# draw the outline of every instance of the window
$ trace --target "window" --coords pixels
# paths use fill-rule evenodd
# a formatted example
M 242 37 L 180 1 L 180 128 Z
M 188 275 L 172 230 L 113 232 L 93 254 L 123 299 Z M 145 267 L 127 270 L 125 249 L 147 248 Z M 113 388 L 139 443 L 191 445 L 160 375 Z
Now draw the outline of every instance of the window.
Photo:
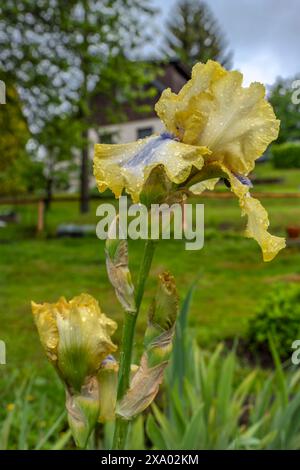
M 153 132 L 153 128 L 151 127 L 147 127 L 143 128 L 138 128 L 137 131 L 137 138 L 139 139 L 144 138 L 151 135 Z
M 117 132 L 112 132 L 102 131 L 100 134 L 100 142 L 106 144 L 110 144 L 115 143 L 117 136 Z

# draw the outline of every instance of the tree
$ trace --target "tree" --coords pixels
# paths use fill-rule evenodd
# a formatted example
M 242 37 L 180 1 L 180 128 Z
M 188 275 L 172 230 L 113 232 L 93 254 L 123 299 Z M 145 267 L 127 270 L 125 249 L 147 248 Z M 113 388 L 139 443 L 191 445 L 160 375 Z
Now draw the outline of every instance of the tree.
M 141 94 L 145 83 L 153 77 L 141 72 L 142 65 L 127 59 L 130 50 L 130 58 L 134 58 L 142 42 L 147 39 L 146 31 L 147 19 L 153 12 L 146 0 L 45 0 L 20 2 L 16 0 L 6 0 L 0 7 L 0 69 L 5 70 L 10 80 L 14 80 L 20 90 L 32 132 L 38 137 L 45 135 L 44 128 L 50 129 L 51 123 L 55 123 L 55 117 L 66 114 L 81 127 L 81 139 L 77 144 L 81 154 L 81 211 L 88 211 L 90 163 L 88 153 L 88 132 L 92 122 L 91 108 L 94 96 L 100 92 L 109 96 L 111 111 L 132 97 L 131 92 L 134 87 L 134 96 L 139 89 Z M 64 129 L 60 128 L 62 142 L 64 139 Z
M 276 116 L 281 120 L 279 136 L 276 143 L 283 143 L 287 141 L 300 140 L 300 106 L 298 100 L 293 98 L 293 94 L 298 93 L 293 86 L 294 82 L 296 85 L 296 79 L 290 78 L 288 79 L 278 78 L 270 91 L 269 100 L 274 108 Z
M 29 158 L 26 149 L 26 144 L 30 136 L 26 120 L 23 115 L 18 95 L 15 88 L 11 86 L 6 86 L 6 104 L 0 104 L 0 195 L 6 195 L 27 190 L 23 177 L 26 166 L 29 164 Z
M 223 34 L 219 26 L 210 9 L 206 3 L 198 0 L 179 0 L 167 23 L 167 31 L 166 40 L 168 49 L 167 53 L 169 57 L 176 57 L 191 68 L 196 62 L 205 62 L 209 59 L 217 60 L 223 65 L 230 69 L 232 55 L 227 48 L 227 43 Z
M 69 115 L 53 117 L 52 121 L 46 122 L 40 132 L 32 140 L 30 148 L 31 148 L 32 160 L 36 162 L 43 162 L 43 170 L 42 177 L 45 194 L 45 202 L 46 210 L 50 208 L 53 194 L 53 189 L 61 186 L 62 179 L 66 180 L 70 179 L 70 176 L 74 171 L 76 156 L 78 157 L 78 149 L 81 145 L 81 126 L 79 121 L 75 120 Z M 66 178 L 62 176 L 69 176 Z

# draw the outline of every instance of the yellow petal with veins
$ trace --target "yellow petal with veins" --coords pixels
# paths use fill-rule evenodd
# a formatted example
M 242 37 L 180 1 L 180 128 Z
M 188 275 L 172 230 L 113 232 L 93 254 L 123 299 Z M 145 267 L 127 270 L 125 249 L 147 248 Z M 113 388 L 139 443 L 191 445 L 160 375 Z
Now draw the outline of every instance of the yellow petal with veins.
M 99 368 L 102 361 L 107 355 L 117 350 L 117 347 L 111 342 L 111 336 L 117 328 L 117 324 L 101 312 L 98 302 L 91 296 L 87 294 L 82 294 L 69 301 L 67 315 L 58 313 L 56 318 L 59 336 L 58 353 L 58 364 L 66 375 L 68 370 L 70 377 L 77 367 L 79 370 L 79 362 L 77 356 L 81 356 L 83 360 L 84 364 L 82 364 L 91 375 Z
M 223 166 L 222 168 L 225 173 L 227 173 L 231 186 L 231 190 L 239 199 L 239 203 L 242 210 L 242 216 L 247 215 L 248 217 L 248 221 L 245 233 L 245 236 L 255 239 L 261 247 L 264 261 L 270 261 L 277 255 L 279 251 L 285 247 L 285 239 L 281 237 L 271 235 L 268 231 L 269 223 L 268 214 L 267 212 L 258 199 L 252 198 L 249 192 L 249 188 L 243 184 L 229 171 Z
M 212 179 L 205 180 L 195 184 L 190 187 L 189 188 L 189 189 L 193 194 L 198 195 L 202 194 L 205 190 L 210 190 L 210 191 L 214 190 L 215 187 L 219 180 L 219 178 L 210 178 Z
M 206 161 L 224 163 L 233 173 L 247 174 L 253 169 L 255 160 L 261 156 L 271 141 L 277 138 L 279 127 L 279 122 L 276 118 L 271 106 L 265 99 L 265 87 L 259 83 L 253 83 L 247 88 L 242 87 L 242 74 L 236 71 L 227 71 L 216 62 L 209 61 L 205 64 L 196 64 L 193 69 L 191 79 L 181 90 L 177 96 L 168 89 L 163 92 L 155 108 L 158 115 L 164 122 L 168 131 L 172 132 L 183 142 L 190 145 L 201 145 L 209 148 L 212 153 Z
M 162 165 L 168 178 L 174 183 L 179 184 L 185 181 L 191 172 L 193 166 L 199 170 L 204 166 L 203 156 L 210 153 L 208 149 L 198 146 L 187 145 L 178 141 L 167 135 L 163 135 L 157 136 L 152 136 L 132 143 L 115 145 L 103 144 L 95 144 L 94 167 L 94 173 L 99 190 L 103 191 L 107 188 L 111 189 L 118 198 L 121 195 L 124 188 L 128 194 L 130 194 L 134 202 L 138 201 L 144 185 L 152 170 L 157 166 Z
M 248 87 L 242 87 L 243 75 L 236 71 L 227 71 L 217 62 L 209 61 L 205 64 L 198 63 L 194 66 L 191 80 L 186 83 L 177 95 L 169 89 L 164 91 L 155 107 L 157 114 L 165 124 L 167 131 L 171 133 L 154 136 L 129 144 L 119 145 L 95 145 L 94 172 L 99 190 L 112 189 L 116 196 L 120 196 L 124 187 L 136 203 L 153 168 L 160 172 L 160 166 L 170 181 L 176 184 L 186 183 L 195 194 L 199 194 L 205 189 L 213 189 L 218 177 L 229 176 L 232 190 L 239 199 L 243 214 L 249 216 L 246 235 L 255 238 L 262 248 L 264 259 L 269 262 L 285 244 L 284 239 L 270 235 L 267 230 L 269 225 L 267 213 L 258 200 L 252 198 L 242 179 L 254 168 L 255 160 L 260 157 L 270 143 L 277 138 L 279 125 L 272 108 L 265 98 L 265 87 L 259 83 L 253 83 Z M 171 186 L 171 191 L 178 189 Z
M 61 297 L 56 304 L 50 304 L 46 303 L 42 304 L 38 304 L 34 302 L 31 302 L 32 311 L 33 315 L 38 331 L 41 343 L 44 348 L 49 359 L 53 361 L 57 360 L 57 349 L 59 338 L 58 334 L 58 330 L 56 320 L 56 310 L 62 311 L 64 308 L 67 300 L 63 297 Z
M 159 100 L 155 105 L 155 109 L 159 117 L 164 123 L 168 131 L 172 133 L 182 141 L 189 143 L 186 134 L 187 131 L 193 128 L 196 133 L 205 125 L 204 113 L 200 114 L 197 110 L 200 100 L 204 101 L 210 98 L 209 92 L 211 83 L 218 80 L 228 72 L 219 64 L 213 61 L 208 61 L 206 64 L 198 63 L 193 67 L 192 74 L 192 78 L 181 89 L 178 94 L 173 93 L 170 88 L 164 90 Z
M 111 342 L 111 336 L 117 328 L 117 324 L 101 312 L 98 302 L 91 296 L 87 294 L 82 294 L 68 301 L 62 297 L 55 303 L 36 304 L 32 301 L 32 310 L 40 338 L 48 357 L 58 370 L 67 385 L 79 390 L 87 377 L 95 375 L 100 367 L 102 360 L 109 354 L 118 348 Z

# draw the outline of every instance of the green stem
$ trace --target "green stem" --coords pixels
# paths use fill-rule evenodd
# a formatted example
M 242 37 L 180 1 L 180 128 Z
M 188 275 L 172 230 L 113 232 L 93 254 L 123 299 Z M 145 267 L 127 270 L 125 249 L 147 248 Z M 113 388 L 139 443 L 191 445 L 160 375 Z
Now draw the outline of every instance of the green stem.
M 120 357 L 119 379 L 117 397 L 118 401 L 122 399 L 129 386 L 132 352 L 134 339 L 135 327 L 141 304 L 144 292 L 146 280 L 147 280 L 151 266 L 156 244 L 156 242 L 150 239 L 148 239 L 145 244 L 144 252 L 139 275 L 138 284 L 136 292 L 136 310 L 132 312 L 126 312 L 123 329 L 122 342 Z M 113 443 L 113 449 L 122 450 L 125 448 L 129 423 L 130 422 L 119 417 L 116 420 Z
M 144 253 L 139 275 L 137 291 L 136 292 L 136 311 L 137 309 L 136 318 L 139 312 L 144 292 L 145 284 L 148 277 L 152 262 L 154 253 L 156 247 L 157 241 L 148 239 L 145 244 Z
M 124 395 L 129 386 L 130 373 L 132 352 L 136 319 L 136 312 L 126 312 L 125 315 L 122 338 L 122 349 L 120 353 L 120 358 L 119 379 L 117 395 L 117 400 L 120 400 Z

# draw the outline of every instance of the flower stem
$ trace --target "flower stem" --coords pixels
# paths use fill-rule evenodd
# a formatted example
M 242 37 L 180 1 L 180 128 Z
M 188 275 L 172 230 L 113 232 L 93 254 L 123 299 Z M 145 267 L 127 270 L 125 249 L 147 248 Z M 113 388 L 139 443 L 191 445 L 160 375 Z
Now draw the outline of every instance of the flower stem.
M 136 293 L 136 310 L 132 312 L 126 312 L 123 329 L 122 342 L 120 357 L 119 382 L 118 384 L 117 399 L 118 401 L 122 399 L 129 386 L 132 353 L 136 321 L 139 313 L 145 287 L 145 284 L 149 274 L 156 245 L 156 241 L 148 239 L 145 244 L 144 252 L 139 275 Z M 125 448 L 129 423 L 130 422 L 119 417 L 116 419 L 113 443 L 113 449 L 122 450 Z
M 139 275 L 138 284 L 136 295 L 136 311 L 137 309 L 136 318 L 139 312 L 144 292 L 145 284 L 148 277 L 152 262 L 154 253 L 156 247 L 157 241 L 148 239 L 145 244 L 144 252 Z

